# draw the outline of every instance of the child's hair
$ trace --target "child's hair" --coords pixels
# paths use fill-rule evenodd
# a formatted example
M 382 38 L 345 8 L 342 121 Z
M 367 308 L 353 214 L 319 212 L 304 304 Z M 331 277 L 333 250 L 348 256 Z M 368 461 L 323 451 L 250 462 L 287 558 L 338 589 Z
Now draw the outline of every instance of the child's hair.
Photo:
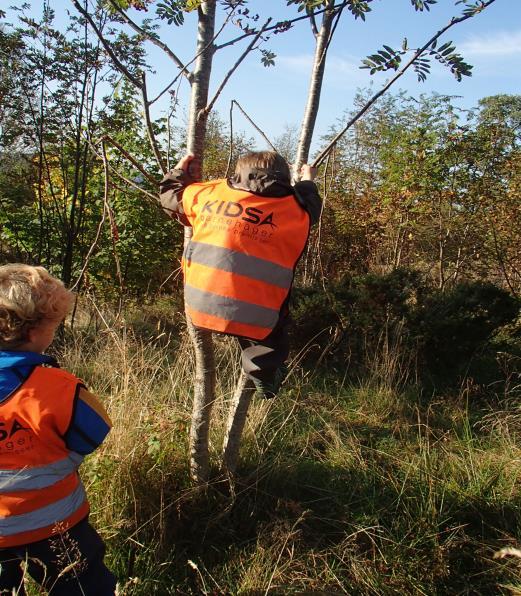
M 71 308 L 74 299 L 74 294 L 65 288 L 63 283 L 49 274 L 45 268 L 38 266 L 32 266 L 21 264 L 9 264 L 0 266 L 0 348 L 6 349 L 14 348 L 28 341 L 28 331 L 44 320 L 63 320 Z
M 289 183 L 291 179 L 290 169 L 285 159 L 279 153 L 272 151 L 264 151 L 260 152 L 250 152 L 240 157 L 237 162 L 235 170 L 235 174 L 238 179 L 242 179 L 242 172 L 253 169 L 264 170 L 268 173 L 274 175 L 279 181 Z

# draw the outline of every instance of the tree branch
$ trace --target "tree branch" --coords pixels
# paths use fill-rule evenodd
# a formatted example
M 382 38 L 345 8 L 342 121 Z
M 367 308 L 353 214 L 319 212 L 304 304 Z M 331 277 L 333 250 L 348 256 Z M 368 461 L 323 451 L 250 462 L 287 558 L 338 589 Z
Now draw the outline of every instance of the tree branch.
M 273 150 L 273 151 L 277 152 L 277 150 L 266 135 L 253 121 L 244 110 L 241 106 L 236 100 L 232 100 L 231 105 L 235 104 L 250 123 L 265 140 L 268 144 Z
M 108 0 L 114 9 L 132 29 L 141 35 L 146 39 L 164 51 L 175 64 L 191 84 L 193 78 L 193 73 L 190 72 L 178 57 L 166 44 L 149 33 L 132 20 L 119 6 L 114 0 Z
M 152 149 L 161 170 L 165 174 L 167 170 L 156 139 L 150 114 L 150 106 L 147 95 L 146 76 L 144 72 L 142 72 L 142 80 L 141 89 L 144 112 L 147 132 Z
M 208 114 L 212 109 L 215 103 L 228 81 L 231 77 L 235 71 L 246 57 L 251 51 L 255 44 L 265 31 L 272 19 L 270 17 L 264 25 L 257 34 L 231 68 L 226 75 L 223 80 L 212 99 L 205 108 L 205 112 Z
M 413 56 L 405 66 L 397 72 L 395 76 L 376 93 L 346 125 L 320 153 L 313 162 L 313 167 L 319 167 L 323 162 L 327 155 L 332 149 L 338 141 L 357 120 L 393 85 L 432 44 L 436 40 L 448 30 L 455 25 L 465 21 L 478 13 L 469 13 L 458 17 L 453 17 L 449 23 L 429 39 L 421 48 L 417 50 Z M 496 0 L 487 0 L 483 5 L 480 12 L 491 4 Z
M 104 170 L 104 186 L 103 209 L 102 216 L 98 225 L 95 237 L 88 251 L 82 268 L 75 283 L 69 290 L 74 291 L 82 281 L 82 280 L 89 263 L 91 257 L 98 243 L 104 223 L 106 219 L 107 210 L 109 209 L 108 203 L 109 185 L 109 174 L 108 163 L 106 155 L 106 150 L 104 141 L 102 141 L 102 155 Z
M 223 48 L 234 44 L 246 38 L 257 34 L 257 30 L 254 29 L 215 47 L 215 52 Z M 290 26 L 295 23 L 300 21 L 309 19 L 310 15 L 307 14 L 302 16 L 292 19 L 276 23 L 276 24 L 266 29 L 265 32 L 275 30 L 281 27 L 281 23 L 287 24 Z M 347 0 L 337 5 L 333 5 L 332 7 L 313 12 L 312 15 L 314 17 L 329 10 L 343 9 L 348 4 L 348 0 Z
M 110 161 L 108 161 L 108 166 L 111 171 L 120 179 L 133 188 L 143 194 L 146 198 L 151 200 L 158 207 L 158 197 L 142 188 L 134 182 L 126 177 L 118 171 L 115 167 L 110 164 Z M 102 160 L 103 158 L 91 140 L 87 140 L 92 153 Z M 113 187 L 117 186 L 112 182 Z M 157 180 L 153 182 L 157 185 Z
M 306 12 L 309 18 L 310 22 L 311 29 L 314 37 L 317 38 L 318 36 L 318 28 L 316 23 L 315 14 L 309 7 L 306 7 Z
M 157 180 L 145 170 L 137 160 L 129 153 L 114 139 L 110 135 L 106 134 L 102 137 L 102 140 L 106 141 L 118 149 L 125 158 L 145 176 L 148 181 L 151 182 L 154 186 L 157 185 Z
M 110 45 L 104 37 L 89 13 L 79 4 L 78 0 L 71 0 L 76 8 L 87 20 L 98 37 L 106 52 L 108 53 L 114 64 L 127 78 L 133 85 L 139 89 L 141 89 L 140 81 L 132 75 L 125 65 L 121 62 L 115 54 Z
M 219 29 L 213 36 L 206 46 L 201 49 L 196 54 L 184 67 L 188 67 L 198 59 L 200 55 L 208 49 L 212 45 L 222 32 L 231 18 L 235 9 L 233 9 L 228 15 Z M 150 106 L 154 103 L 165 93 L 169 90 L 174 83 L 178 80 L 182 73 L 179 73 L 154 99 L 150 101 Z M 195 79 L 195 73 L 192 73 L 192 77 L 191 81 L 191 85 Z M 214 47 L 212 51 L 214 53 L 219 48 Z

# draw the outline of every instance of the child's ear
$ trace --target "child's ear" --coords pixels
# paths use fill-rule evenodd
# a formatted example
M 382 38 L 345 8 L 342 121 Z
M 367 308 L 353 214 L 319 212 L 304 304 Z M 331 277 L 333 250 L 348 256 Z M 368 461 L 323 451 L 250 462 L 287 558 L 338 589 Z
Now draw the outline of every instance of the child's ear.
M 33 342 L 38 336 L 38 330 L 37 326 L 36 326 L 29 328 L 27 331 L 27 341 L 29 342 Z

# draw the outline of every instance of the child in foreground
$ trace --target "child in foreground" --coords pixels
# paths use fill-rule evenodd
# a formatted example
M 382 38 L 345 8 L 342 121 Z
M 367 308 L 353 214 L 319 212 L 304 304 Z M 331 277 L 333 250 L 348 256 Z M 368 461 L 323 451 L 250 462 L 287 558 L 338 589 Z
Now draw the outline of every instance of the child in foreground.
M 73 374 L 60 369 L 55 359 L 44 354 L 54 338 L 56 330 L 69 311 L 73 300 L 73 294 L 43 268 L 17 264 L 0 266 L 0 594 L 7 593 L 25 594 L 21 563 L 25 561 L 27 573 L 53 596 L 66 595 L 104 596 L 114 594 L 117 581 L 103 563 L 105 548 L 103 541 L 88 521 L 89 507 L 84 488 L 77 470 L 84 457 L 100 445 L 109 431 L 111 424 L 102 405 Z

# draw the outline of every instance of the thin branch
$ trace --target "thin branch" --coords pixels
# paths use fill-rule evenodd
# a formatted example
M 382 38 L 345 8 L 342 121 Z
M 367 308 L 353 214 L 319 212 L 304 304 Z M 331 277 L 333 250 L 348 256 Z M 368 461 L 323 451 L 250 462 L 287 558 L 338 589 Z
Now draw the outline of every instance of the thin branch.
M 144 72 L 142 72 L 142 82 L 141 89 L 144 112 L 147 132 L 152 149 L 160 168 L 164 175 L 167 171 L 166 166 L 164 162 L 156 139 L 150 114 L 150 106 L 147 95 L 146 76 Z
M 317 167 L 321 165 L 327 155 L 338 141 L 357 120 L 386 92 L 432 44 L 436 40 L 452 27 L 474 16 L 477 13 L 469 13 L 458 17 L 453 17 L 449 23 L 434 35 L 419 49 L 415 52 L 413 56 L 405 66 L 397 72 L 395 76 L 391 78 L 389 82 L 380 89 L 346 125 L 320 153 L 315 159 L 313 163 L 313 167 Z M 482 10 L 492 4 L 496 0 L 489 0 L 483 4 Z
M 226 171 L 225 178 L 228 178 L 232 160 L 233 156 L 233 142 L 234 138 L 233 137 L 233 100 L 230 104 L 229 116 L 230 138 L 230 142 L 228 159 Z
M 109 0 L 110 4 L 129 26 L 146 39 L 164 51 L 175 64 L 191 84 L 193 78 L 193 74 L 186 67 L 174 52 L 163 42 L 149 33 L 132 20 L 119 6 L 114 0 Z
M 336 19 L 334 23 L 330 32 L 329 40 L 328 41 L 325 48 L 324 53 L 327 53 L 340 19 L 345 6 L 343 6 L 338 9 L 336 16 L 335 14 Z
M 228 23 L 232 16 L 235 10 L 235 7 L 227 16 L 223 23 L 217 32 L 212 38 L 212 40 L 198 52 L 196 54 L 185 66 L 185 68 L 189 66 L 197 60 L 199 56 L 207 50 L 215 41 L 222 32 Z M 180 77 L 183 73 L 179 73 L 153 100 L 151 100 L 149 105 L 151 105 L 157 101 L 165 93 L 169 90 L 172 86 Z M 219 48 L 216 46 L 214 46 L 212 52 L 215 53 Z M 193 73 L 191 84 L 192 84 L 195 76 Z
M 273 150 L 273 151 L 277 151 L 277 150 L 266 135 L 253 121 L 244 110 L 241 106 L 236 100 L 232 100 L 231 105 L 235 104 L 250 123 L 265 140 L 268 144 Z
M 145 176 L 147 180 L 155 186 L 157 185 L 157 180 L 145 170 L 141 164 L 129 153 L 114 139 L 110 135 L 106 134 L 101 139 L 108 142 L 119 150 L 124 157 Z
M 141 91 L 147 131 L 153 152 L 160 168 L 164 174 L 167 171 L 154 134 L 149 110 L 150 104 L 147 97 L 146 79 L 144 71 L 141 74 L 141 81 L 132 75 L 128 69 L 122 64 L 113 51 L 110 45 L 104 37 L 89 13 L 79 4 L 78 0 L 72 0 L 73 4 L 82 15 L 87 19 L 100 41 L 112 60 L 114 64 L 127 78 L 135 87 Z
M 246 38 L 257 34 L 257 30 L 253 29 L 229 41 L 215 47 L 215 52 L 223 48 L 234 44 Z M 307 14 L 302 16 L 276 23 L 276 24 L 266 29 L 265 32 L 275 30 L 281 27 L 281 23 L 288 24 L 288 26 L 300 21 L 309 19 L 311 17 Z M 328 10 L 342 9 L 348 4 L 348 0 L 347 0 L 339 4 L 314 12 L 313 15 L 314 16 L 318 15 Z
M 92 255 L 99 241 L 101 233 L 106 217 L 108 206 L 109 180 L 109 173 L 107 165 L 106 151 L 104 141 L 102 144 L 102 152 L 104 168 L 104 186 L 103 209 L 102 216 L 98 225 L 94 240 L 89 249 L 85 258 L 85 261 L 76 281 L 70 289 L 74 291 L 78 286 L 82 280 L 89 263 Z
M 312 10 L 311 8 L 307 7 L 306 12 L 310 20 L 310 24 L 312 32 L 314 37 L 317 38 L 319 33 L 316 21 L 315 14 Z
M 124 64 L 120 61 L 112 49 L 111 45 L 108 42 L 103 36 L 89 13 L 79 4 L 78 0 L 71 0 L 76 8 L 88 21 L 101 42 L 106 52 L 108 53 L 114 64 L 127 78 L 133 85 L 139 89 L 141 89 L 140 81 L 135 77 L 134 77 Z
M 157 196 L 145 190 L 119 172 L 116 168 L 109 164 L 110 169 L 117 177 L 152 201 L 158 207 L 158 201 Z M 113 183 L 112 183 L 115 188 L 117 186 Z
M 12 231 L 16 238 L 16 242 L 20 244 L 25 252 L 29 255 L 32 256 L 31 250 L 24 242 L 20 237 L 17 230 L 16 225 L 13 221 L 10 216 L 10 212 L 12 212 L 12 205 L 9 205 L 9 210 L 5 207 L 4 203 L 8 201 L 0 196 L 0 204 L 4 212 L 5 218 L 6 216 L 7 221 L 11 227 L 11 231 Z
M 261 29 L 244 51 L 232 67 L 228 72 L 221 83 L 215 94 L 213 98 L 205 108 L 205 112 L 208 113 L 211 111 L 216 101 L 230 78 L 246 57 L 253 49 L 255 44 L 265 31 L 272 19 L 269 18 Z
M 151 200 L 158 207 L 158 200 L 157 196 L 147 191 L 139 186 L 134 182 L 126 177 L 122 174 L 113 166 L 108 162 L 109 167 L 112 172 L 120 179 L 133 188 L 143 194 L 146 198 Z M 94 155 L 101 159 L 103 158 L 98 151 L 93 143 L 89 139 L 89 146 Z M 112 182 L 113 187 L 117 186 Z M 157 180 L 155 183 L 157 184 Z

